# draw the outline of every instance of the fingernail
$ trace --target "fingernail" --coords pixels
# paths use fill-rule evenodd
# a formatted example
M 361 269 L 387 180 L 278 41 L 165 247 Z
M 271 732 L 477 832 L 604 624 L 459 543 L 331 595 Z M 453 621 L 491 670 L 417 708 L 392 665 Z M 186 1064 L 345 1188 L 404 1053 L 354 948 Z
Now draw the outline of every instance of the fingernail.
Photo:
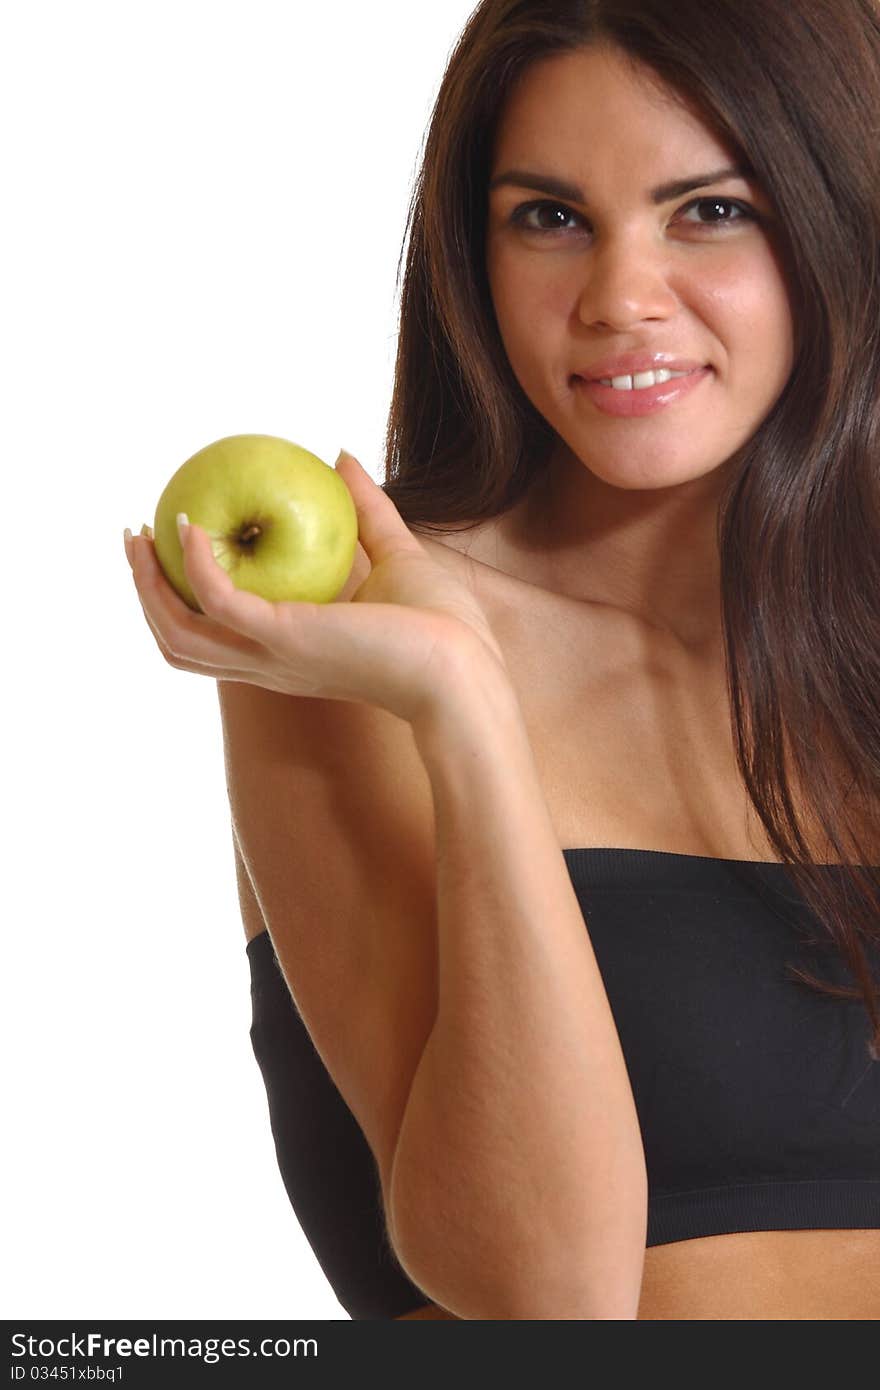
M 353 458 L 349 451 L 341 448 L 334 464 L 335 469 L 339 463 L 343 458 Z
M 181 512 L 177 514 L 176 519 L 179 537 L 182 545 L 185 539 L 186 529 L 189 525 L 189 520 L 186 513 Z
M 144 523 L 141 528 L 140 535 L 152 539 L 153 537 L 153 530 L 148 524 Z
M 126 546 L 132 539 L 132 532 L 127 526 L 124 530 L 124 542 Z

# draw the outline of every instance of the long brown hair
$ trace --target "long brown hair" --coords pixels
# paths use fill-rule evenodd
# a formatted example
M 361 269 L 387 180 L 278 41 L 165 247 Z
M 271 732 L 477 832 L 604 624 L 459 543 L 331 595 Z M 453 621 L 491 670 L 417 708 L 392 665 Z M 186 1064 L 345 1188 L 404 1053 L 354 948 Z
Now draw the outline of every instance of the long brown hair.
M 654 70 L 667 88 L 682 95 L 750 166 L 777 209 L 795 309 L 795 365 L 784 391 L 755 434 L 730 460 L 730 480 L 718 509 L 722 616 L 734 741 L 739 772 L 771 842 L 821 925 L 814 943 L 838 946 L 859 986 L 853 989 L 792 968 L 793 977 L 819 992 L 865 1001 L 873 1032 L 869 1055 L 880 1059 L 880 993 L 861 940 L 880 948 L 880 873 L 867 826 L 877 829 L 880 806 L 880 159 L 880 10 L 874 0 L 621 0 L 481 0 L 452 53 L 434 107 L 407 219 L 396 370 L 385 444 L 385 490 L 409 525 L 463 531 L 510 508 L 541 474 L 557 435 L 524 394 L 510 366 L 496 324 L 484 262 L 490 158 L 500 111 L 514 81 L 534 61 L 600 41 Z M 823 837 L 841 871 L 832 875 L 815 850 Z

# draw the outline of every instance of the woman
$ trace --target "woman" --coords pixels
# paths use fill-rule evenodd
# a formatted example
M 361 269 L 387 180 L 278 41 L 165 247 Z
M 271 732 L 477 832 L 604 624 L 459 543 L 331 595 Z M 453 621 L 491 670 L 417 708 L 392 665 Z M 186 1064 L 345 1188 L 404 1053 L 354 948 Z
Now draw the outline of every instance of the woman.
M 279 1161 L 297 1216 L 351 1317 L 796 1319 L 880 1317 L 880 834 L 880 504 L 880 183 L 874 155 L 880 95 L 880 17 L 874 0 L 680 0 L 483 0 L 461 34 L 438 96 L 413 206 L 383 490 L 347 455 L 337 464 L 359 510 L 359 558 L 336 605 L 271 605 L 233 590 L 198 526 L 185 532 L 186 571 L 205 611 L 192 614 L 160 576 L 149 537 L 129 543 L 138 592 L 161 649 L 174 666 L 218 678 L 240 891 L 253 979 L 253 1044 L 265 1077 Z

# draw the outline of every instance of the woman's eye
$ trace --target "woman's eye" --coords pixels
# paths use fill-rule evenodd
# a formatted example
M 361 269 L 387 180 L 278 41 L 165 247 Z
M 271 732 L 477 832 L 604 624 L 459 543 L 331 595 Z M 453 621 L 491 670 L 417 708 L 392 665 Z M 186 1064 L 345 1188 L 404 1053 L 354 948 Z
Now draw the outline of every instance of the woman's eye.
M 571 219 L 582 221 L 579 215 L 564 205 L 544 200 L 530 202 L 519 206 L 511 213 L 510 222 L 527 232 L 542 235 L 551 235 L 568 230 L 565 225 Z M 682 215 L 696 209 L 707 213 L 708 217 L 698 216 L 697 221 L 686 224 L 710 230 L 721 229 L 744 220 L 754 219 L 755 214 L 747 205 L 735 200 L 716 197 L 704 197 L 693 201 L 680 211 Z M 731 210 L 738 215 L 730 216 Z M 727 210 L 728 215 L 723 215 L 723 210 Z
M 722 227 L 755 216 L 749 206 L 736 200 L 714 197 L 705 197 L 693 201 L 682 211 L 687 212 L 694 208 L 699 209 L 708 208 L 713 213 L 717 213 L 719 209 L 732 209 L 741 215 L 733 218 L 729 216 L 709 221 L 698 220 L 699 225 L 709 227 L 718 226 Z
M 563 224 L 568 218 L 575 218 L 579 216 L 563 205 L 546 201 L 533 201 L 516 207 L 510 217 L 510 222 L 515 225 L 521 226 L 525 231 L 542 233 L 553 232 L 564 229 Z M 548 225 L 541 226 L 527 220 L 531 214 L 541 215 L 548 212 L 552 213 L 554 220 Z

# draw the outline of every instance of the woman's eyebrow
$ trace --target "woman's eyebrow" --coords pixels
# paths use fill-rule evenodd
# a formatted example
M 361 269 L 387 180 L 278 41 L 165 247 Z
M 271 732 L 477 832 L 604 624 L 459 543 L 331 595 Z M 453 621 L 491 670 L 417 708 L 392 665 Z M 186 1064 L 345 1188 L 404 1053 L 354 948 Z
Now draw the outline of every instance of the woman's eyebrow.
M 492 178 L 489 184 L 489 192 L 503 186 L 521 187 L 544 193 L 554 197 L 588 206 L 584 193 L 578 186 L 550 175 L 515 169 L 511 169 Z M 691 191 L 733 178 L 754 179 L 754 171 L 749 165 L 731 165 L 712 171 L 676 179 L 657 186 L 649 192 L 650 200 L 657 205 L 676 199 Z

